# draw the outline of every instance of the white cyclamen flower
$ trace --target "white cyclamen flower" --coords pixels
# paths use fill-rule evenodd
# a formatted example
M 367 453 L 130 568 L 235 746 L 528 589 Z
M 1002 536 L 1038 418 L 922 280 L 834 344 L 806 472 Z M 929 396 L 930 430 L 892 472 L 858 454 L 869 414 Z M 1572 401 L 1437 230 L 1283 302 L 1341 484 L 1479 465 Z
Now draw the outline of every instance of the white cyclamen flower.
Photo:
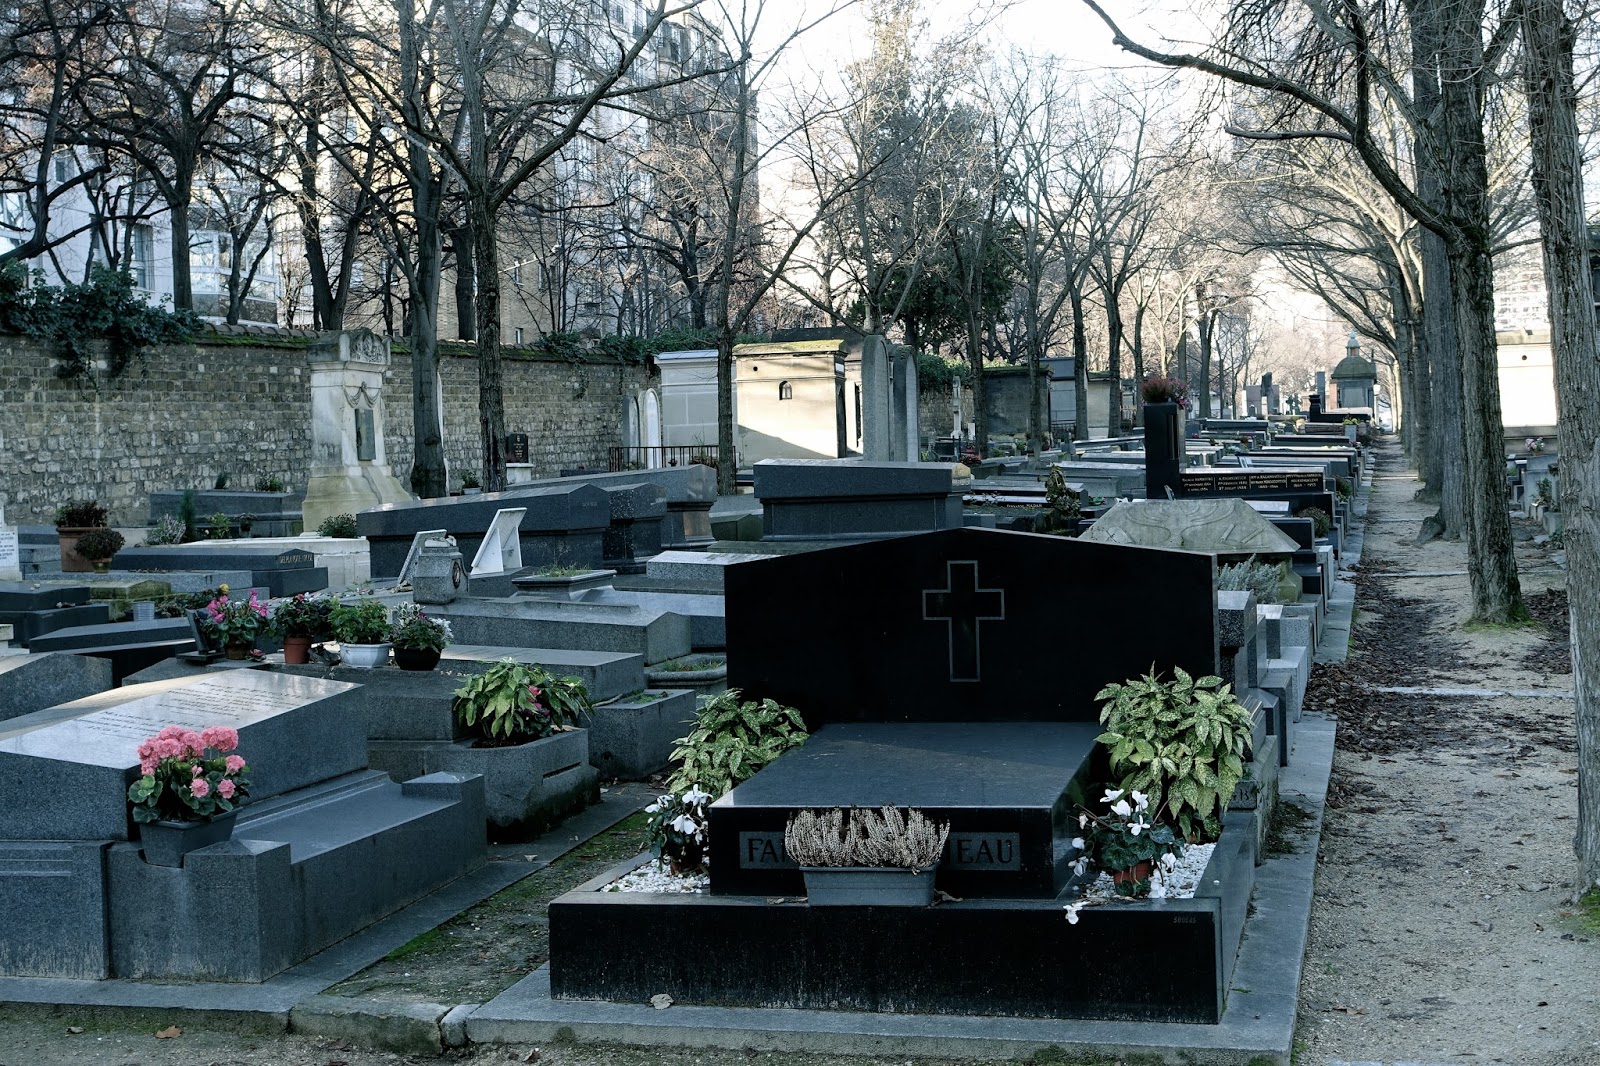
M 1119 799 L 1123 793 L 1121 789 L 1107 789 L 1100 802 L 1109 804 Z
M 1071 846 L 1075 849 L 1082 851 L 1085 846 L 1085 840 L 1081 837 L 1075 837 L 1071 842 Z
M 1118 800 L 1111 808 L 1111 812 L 1123 818 L 1128 817 L 1132 812 L 1132 808 L 1126 800 Z
M 1142 815 L 1136 815 L 1130 825 L 1130 829 L 1133 835 L 1137 836 L 1142 830 L 1151 828 L 1151 823 L 1145 820 Z
M 658 813 L 661 809 L 660 805 L 655 802 L 644 808 L 644 812 L 650 814 Z
M 1161 856 L 1160 863 L 1165 870 L 1170 871 L 1177 865 L 1178 859 L 1176 855 L 1170 851 Z
M 1079 815 L 1078 822 L 1080 829 L 1086 828 L 1089 820 L 1088 814 L 1084 813 Z
M 687 805 L 699 805 L 711 799 L 711 795 L 699 789 L 696 785 L 683 795 L 683 802 Z
M 1065 904 L 1066 918 L 1070 924 L 1077 924 L 1079 920 L 1078 913 L 1086 905 L 1082 903 Z
M 699 827 L 697 822 L 691 817 L 687 815 L 679 815 L 671 824 L 674 829 L 680 833 L 687 835 L 695 833 Z
M 1130 793 L 1136 809 L 1142 811 L 1148 807 L 1148 795 L 1135 790 Z
M 1086 856 L 1080 857 L 1072 863 L 1074 872 L 1077 876 L 1082 876 L 1086 873 L 1089 864 Z

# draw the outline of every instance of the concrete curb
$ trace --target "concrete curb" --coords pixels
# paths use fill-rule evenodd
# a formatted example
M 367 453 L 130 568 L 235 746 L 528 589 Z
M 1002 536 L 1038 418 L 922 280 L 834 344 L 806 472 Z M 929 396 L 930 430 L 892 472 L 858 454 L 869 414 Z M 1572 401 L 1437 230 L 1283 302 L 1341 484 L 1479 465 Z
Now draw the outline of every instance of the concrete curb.
M 439 1055 L 446 1046 L 443 1030 L 444 1019 L 459 1008 L 433 1003 L 409 1003 L 320 995 L 305 999 L 291 1010 L 289 1030 L 294 1033 L 349 1041 L 362 1046 L 407 1054 Z
M 648 1005 L 551 1000 L 548 964 L 467 1017 L 466 1034 L 473 1043 L 545 1043 L 556 1040 L 653 1046 L 704 1047 L 860 1055 L 921 1055 L 995 1060 L 1024 1057 L 1038 1052 L 1117 1057 L 1158 1056 L 1165 1061 L 1236 1066 L 1288 1065 L 1291 1061 L 1299 982 L 1307 939 L 1323 810 L 1333 760 L 1335 721 L 1308 713 L 1297 726 L 1295 763 L 1280 776 L 1280 795 L 1310 814 L 1296 851 L 1270 859 L 1258 868 L 1255 892 L 1223 1020 L 1216 1026 L 1203 1025 L 892 1014 L 687 1006 L 658 1010 Z

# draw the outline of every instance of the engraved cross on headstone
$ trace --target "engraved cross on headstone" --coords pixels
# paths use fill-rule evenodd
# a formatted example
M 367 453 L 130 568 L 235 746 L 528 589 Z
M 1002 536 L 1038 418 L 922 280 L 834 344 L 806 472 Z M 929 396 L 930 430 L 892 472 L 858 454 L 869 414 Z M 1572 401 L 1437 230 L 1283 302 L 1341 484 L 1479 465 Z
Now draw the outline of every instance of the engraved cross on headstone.
M 948 626 L 950 681 L 980 681 L 980 622 L 1005 620 L 1004 590 L 979 588 L 977 561 L 947 561 L 947 587 L 942 590 L 923 590 L 923 612 L 925 621 L 945 621 Z

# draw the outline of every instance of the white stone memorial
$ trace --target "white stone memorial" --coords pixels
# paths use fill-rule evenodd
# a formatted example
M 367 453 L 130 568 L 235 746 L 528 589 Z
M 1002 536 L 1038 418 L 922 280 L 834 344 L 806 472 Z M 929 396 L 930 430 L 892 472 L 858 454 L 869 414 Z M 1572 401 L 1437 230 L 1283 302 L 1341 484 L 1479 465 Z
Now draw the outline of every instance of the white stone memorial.
M 528 508 L 506 508 L 497 511 L 473 560 L 470 572 L 471 577 L 489 576 L 514 573 L 522 568 L 519 526 Z
M 17 529 L 7 524 L 4 515 L 3 505 L 0 505 L 0 581 L 21 581 L 19 536 Z
M 310 349 L 307 358 L 311 373 L 312 417 L 311 469 L 302 510 L 305 527 L 316 528 L 326 517 L 412 499 L 411 495 L 395 477 L 387 461 L 384 440 L 383 378 L 390 362 L 388 341 L 363 328 L 324 335 Z

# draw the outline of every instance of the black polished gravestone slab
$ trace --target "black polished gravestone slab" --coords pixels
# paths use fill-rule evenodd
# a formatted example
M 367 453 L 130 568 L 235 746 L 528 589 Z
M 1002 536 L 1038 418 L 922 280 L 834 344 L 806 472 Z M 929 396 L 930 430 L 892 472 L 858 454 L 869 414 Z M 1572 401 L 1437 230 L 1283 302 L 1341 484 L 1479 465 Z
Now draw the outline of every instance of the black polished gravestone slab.
M 0 612 L 21 612 L 47 610 L 88 604 L 91 596 L 91 589 L 85 585 L 49 585 L 30 582 L 0 582 Z
M 980 529 L 957 529 L 735 564 L 725 569 L 728 684 L 752 698 L 771 698 L 799 709 L 812 729 L 833 721 L 1096 721 L 1095 695 L 1105 684 L 1179 666 L 1198 676 L 1217 669 L 1212 555 L 1106 544 L 1033 534 Z M 1073 603 L 1094 603 L 1097 623 L 1068 634 L 1058 625 L 1064 608 Z
M 253 586 L 267 589 L 270 596 L 281 597 L 324 590 L 328 585 L 328 568 L 317 566 L 315 554 L 307 550 L 269 546 L 254 548 L 244 544 L 206 545 L 203 541 L 190 544 L 125 548 L 114 556 L 111 567 L 118 570 L 168 572 L 198 572 L 249 571 Z
M 526 509 L 518 527 L 523 565 L 531 567 L 570 566 L 598 568 L 602 558 L 602 534 L 610 523 L 611 503 L 606 493 L 593 485 L 575 483 L 521 487 L 468 497 L 404 501 L 362 511 L 356 516 L 358 532 L 369 541 L 371 573 L 375 577 L 397 577 L 417 532 L 442 529 L 454 537 L 464 560 L 472 560 L 499 509 Z
M 1115 907 L 1090 907 L 1069 923 L 1059 900 L 962 898 L 929 907 L 811 906 L 793 897 L 605 892 L 616 869 L 556 899 L 549 907 L 551 992 L 554 999 L 644 1002 L 663 992 L 677 1003 L 925 1014 L 1115 1019 L 1216 1024 L 1221 1018 L 1254 881 L 1252 815 L 1231 811 L 1194 898 L 1128 901 Z
M 1067 883 L 1078 808 L 1085 804 L 1089 761 L 1099 727 L 1091 723 L 975 723 L 847 723 L 830 725 L 710 806 L 712 892 L 717 894 L 798 895 L 805 893 L 799 869 L 784 853 L 784 828 L 789 818 L 801 809 L 898 807 L 920 809 L 937 822 L 949 822 L 952 831 L 937 875 L 941 888 L 957 896 L 1054 898 Z
M 1231 496 L 1246 497 L 1277 493 L 1323 492 L 1326 488 L 1324 475 L 1321 470 L 1255 468 L 1229 469 L 1208 468 L 1204 470 L 1186 471 L 1181 475 L 1181 495 L 1187 497 Z

